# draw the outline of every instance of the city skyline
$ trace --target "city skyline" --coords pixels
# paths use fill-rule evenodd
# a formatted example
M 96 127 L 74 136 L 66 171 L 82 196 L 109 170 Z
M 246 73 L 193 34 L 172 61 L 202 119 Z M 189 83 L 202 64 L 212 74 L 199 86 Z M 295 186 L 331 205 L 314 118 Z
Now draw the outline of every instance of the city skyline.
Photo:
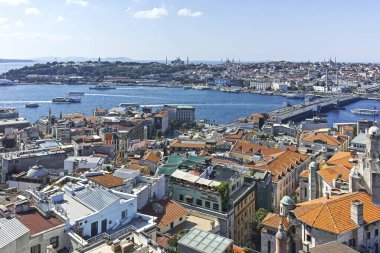
M 14 58 L 31 59 L 43 57 L 127 57 L 137 60 L 163 60 L 167 57 L 173 59 L 179 56 L 184 60 L 188 56 L 192 60 L 210 60 L 219 61 L 227 58 L 245 61 L 287 60 L 292 61 L 321 61 L 336 57 L 339 62 L 380 62 L 380 50 L 376 44 L 380 37 L 374 32 L 380 24 L 377 14 L 380 3 L 373 1 L 320 1 L 316 2 L 292 1 L 277 2 L 273 1 L 241 3 L 226 1 L 168 1 L 139 0 L 106 2 L 97 0 L 57 0 L 53 1 L 33 0 L 0 0 L 0 37 L 2 44 L 0 51 L 0 58 Z

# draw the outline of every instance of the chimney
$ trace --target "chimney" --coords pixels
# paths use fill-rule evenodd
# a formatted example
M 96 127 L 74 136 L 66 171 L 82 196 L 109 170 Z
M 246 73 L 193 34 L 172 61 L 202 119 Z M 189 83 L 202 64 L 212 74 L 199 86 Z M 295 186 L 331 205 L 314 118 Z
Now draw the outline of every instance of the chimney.
M 356 224 L 360 226 L 364 224 L 363 213 L 363 203 L 358 200 L 355 200 L 351 202 L 351 218 Z

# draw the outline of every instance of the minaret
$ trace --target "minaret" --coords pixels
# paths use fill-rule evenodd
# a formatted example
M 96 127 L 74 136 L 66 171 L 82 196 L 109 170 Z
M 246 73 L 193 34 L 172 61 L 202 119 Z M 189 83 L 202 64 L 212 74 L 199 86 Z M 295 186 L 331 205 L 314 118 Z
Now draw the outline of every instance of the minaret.
M 286 253 L 287 251 L 287 236 L 285 231 L 284 230 L 283 224 L 280 224 L 278 228 L 278 233 L 277 231 L 275 238 L 276 236 L 276 253 Z
M 51 128 L 51 108 L 49 108 L 48 116 L 47 129 L 46 134 L 50 134 Z

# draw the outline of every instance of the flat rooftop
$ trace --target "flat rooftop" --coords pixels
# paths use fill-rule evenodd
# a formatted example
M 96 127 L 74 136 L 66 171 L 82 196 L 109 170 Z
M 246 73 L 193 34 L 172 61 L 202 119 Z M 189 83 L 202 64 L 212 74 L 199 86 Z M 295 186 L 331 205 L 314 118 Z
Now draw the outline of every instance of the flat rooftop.
M 22 213 L 18 213 L 17 216 L 18 220 L 25 226 L 30 230 L 30 235 L 32 236 L 44 231 L 63 225 L 63 223 L 58 219 L 54 217 L 49 218 L 47 219 L 42 216 L 38 211 L 35 210 Z
M 75 225 L 75 221 L 85 216 L 93 213 L 94 211 L 84 205 L 73 198 L 69 195 L 65 193 L 64 195 L 64 199 L 63 201 L 59 203 L 62 209 L 63 208 L 67 213 L 67 215 L 70 219 L 70 225 Z
M 217 165 L 217 166 L 214 167 L 214 171 L 210 174 L 209 179 L 211 179 L 217 181 L 228 181 L 233 177 L 239 174 L 239 172 L 233 170 L 227 167 Z

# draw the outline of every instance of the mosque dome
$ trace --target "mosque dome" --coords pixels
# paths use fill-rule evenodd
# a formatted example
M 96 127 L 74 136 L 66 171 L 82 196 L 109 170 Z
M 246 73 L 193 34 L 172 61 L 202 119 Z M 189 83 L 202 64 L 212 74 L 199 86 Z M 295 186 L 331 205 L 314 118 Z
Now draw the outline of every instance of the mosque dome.
M 379 130 L 377 126 L 373 126 L 369 128 L 368 133 L 369 135 L 373 135 L 378 136 L 380 134 Z
M 290 197 L 288 196 L 284 196 L 281 201 L 281 204 L 288 206 L 294 206 L 295 204 L 294 200 Z
M 40 166 L 35 165 L 30 169 L 29 170 L 26 176 L 27 178 L 34 179 L 44 176 L 48 174 L 48 170 Z

